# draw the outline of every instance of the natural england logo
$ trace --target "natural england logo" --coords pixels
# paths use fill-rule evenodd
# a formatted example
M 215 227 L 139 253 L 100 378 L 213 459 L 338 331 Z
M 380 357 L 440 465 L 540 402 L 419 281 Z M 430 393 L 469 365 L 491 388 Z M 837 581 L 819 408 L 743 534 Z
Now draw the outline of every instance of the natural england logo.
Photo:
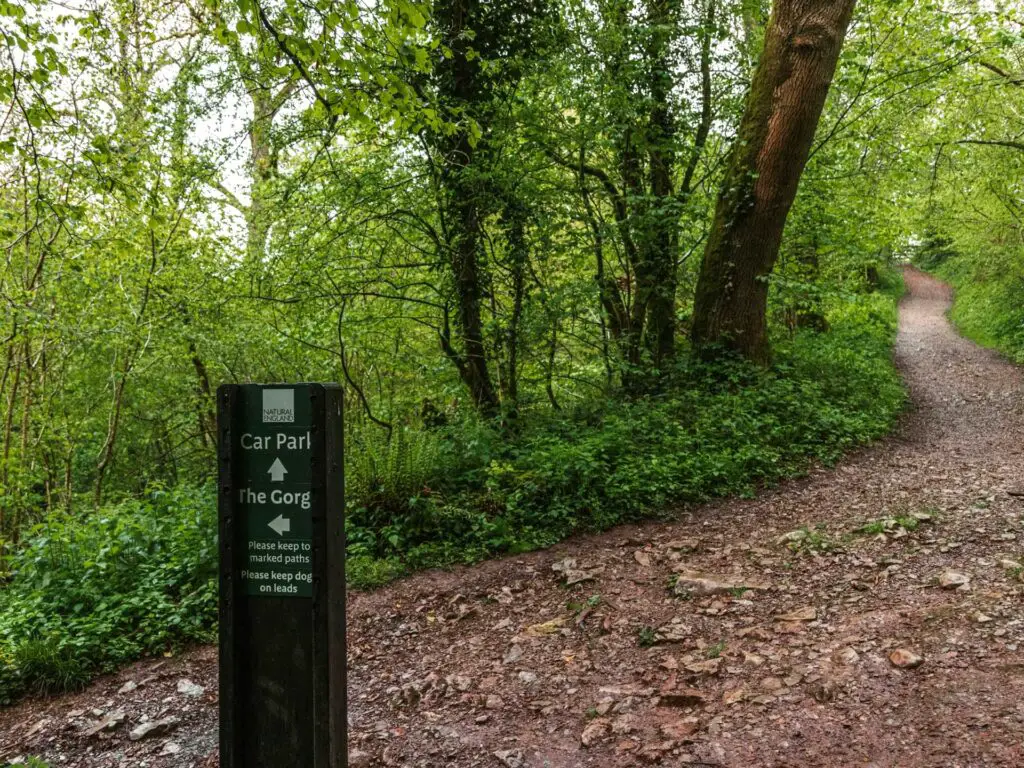
M 276 390 L 262 390 L 262 419 L 264 423 L 291 423 L 295 422 L 294 399 L 294 389 L 280 389 Z

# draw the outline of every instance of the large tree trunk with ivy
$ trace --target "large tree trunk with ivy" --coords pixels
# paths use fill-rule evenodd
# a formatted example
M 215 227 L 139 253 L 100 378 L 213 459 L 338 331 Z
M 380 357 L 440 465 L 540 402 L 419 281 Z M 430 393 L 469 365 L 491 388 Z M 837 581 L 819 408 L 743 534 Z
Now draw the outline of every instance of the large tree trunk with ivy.
M 638 272 L 638 284 L 641 280 L 647 284 L 638 287 L 639 300 L 647 305 L 647 325 L 645 332 L 645 345 L 652 369 L 660 373 L 675 351 L 678 226 L 679 215 L 673 180 L 675 165 L 676 124 L 669 103 L 673 80 L 670 56 L 670 47 L 677 22 L 673 0 L 649 0 L 647 7 L 651 28 L 648 56 L 651 81 L 651 105 L 648 120 L 648 170 L 650 191 L 642 267 Z
M 483 293 L 480 270 L 479 257 L 483 236 L 481 216 L 469 176 L 471 172 L 468 167 L 454 167 L 447 191 L 447 204 L 449 235 L 448 247 L 456 305 L 456 326 L 463 347 L 459 351 L 450 343 L 450 335 L 446 332 L 443 337 L 444 349 L 455 366 L 477 409 L 486 416 L 495 416 L 499 409 L 497 394 L 491 378 L 487 348 L 484 337 L 481 305 Z M 458 153 L 463 157 L 472 158 L 474 151 L 466 140 Z
M 447 317 L 441 337 L 443 350 L 456 368 L 476 408 L 486 416 L 496 416 L 499 410 L 498 394 L 492 380 L 482 318 L 483 285 L 480 258 L 484 235 L 483 223 L 486 170 L 481 167 L 486 139 L 472 137 L 467 119 L 476 121 L 485 131 L 490 98 L 481 74 L 481 56 L 473 47 L 480 30 L 473 28 L 481 15 L 479 0 L 444 0 L 434 6 L 434 18 L 439 28 L 442 44 L 451 51 L 437 67 L 438 99 L 461 124 L 449 134 L 434 134 L 431 138 L 439 163 L 440 204 L 455 305 L 455 338 L 454 343 Z
M 799 185 L 856 0 L 777 0 L 765 34 L 765 48 L 756 71 L 721 191 L 704 255 L 695 297 L 693 337 L 695 351 L 706 358 L 727 349 L 762 364 L 770 359 L 766 325 L 768 281 L 778 255 L 786 219 Z
M 643 76 L 647 114 L 634 124 L 629 121 L 619 140 L 619 163 L 626 200 L 634 201 L 633 266 L 635 293 L 625 341 L 625 358 L 629 366 L 623 376 L 624 389 L 636 393 L 642 391 L 656 380 L 675 352 L 675 305 L 677 278 L 678 208 L 673 175 L 676 170 L 676 124 L 669 101 L 674 79 L 670 55 L 672 42 L 678 35 L 677 5 L 673 0 L 647 0 Z M 615 66 L 622 68 L 625 61 L 618 61 Z

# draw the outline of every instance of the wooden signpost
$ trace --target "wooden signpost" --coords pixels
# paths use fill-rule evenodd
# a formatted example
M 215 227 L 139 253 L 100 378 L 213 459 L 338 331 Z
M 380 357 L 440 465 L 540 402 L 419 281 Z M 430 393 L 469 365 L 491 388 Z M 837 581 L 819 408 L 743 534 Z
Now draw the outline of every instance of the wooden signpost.
M 341 387 L 325 384 L 227 385 L 218 389 L 219 460 L 220 612 L 220 768 L 344 768 L 347 764 L 344 523 L 343 478 L 343 400 Z

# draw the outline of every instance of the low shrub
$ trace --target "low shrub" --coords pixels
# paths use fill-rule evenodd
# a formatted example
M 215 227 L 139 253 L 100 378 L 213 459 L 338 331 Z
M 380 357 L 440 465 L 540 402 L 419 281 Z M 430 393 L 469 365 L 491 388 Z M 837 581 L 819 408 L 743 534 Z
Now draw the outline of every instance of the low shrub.
M 29 531 L 23 546 L 8 559 L 9 584 L 0 592 L 0 702 L 26 691 L 51 693 L 74 689 L 85 683 L 92 675 L 143 655 L 159 653 L 193 642 L 213 639 L 217 608 L 216 585 L 217 551 L 215 507 L 211 490 L 180 487 L 170 491 L 156 490 L 147 496 L 78 516 L 55 514 Z

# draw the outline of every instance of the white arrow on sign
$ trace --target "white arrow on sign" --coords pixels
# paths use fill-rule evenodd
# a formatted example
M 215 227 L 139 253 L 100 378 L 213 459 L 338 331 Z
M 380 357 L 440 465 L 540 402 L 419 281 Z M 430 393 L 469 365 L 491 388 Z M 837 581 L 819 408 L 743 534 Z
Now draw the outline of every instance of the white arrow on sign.
M 290 532 L 290 519 L 282 517 L 284 515 L 279 515 L 267 525 L 281 537 L 286 532 Z
M 275 461 L 267 471 L 271 476 L 271 482 L 282 482 L 288 471 L 281 462 L 279 458 L 275 458 Z

